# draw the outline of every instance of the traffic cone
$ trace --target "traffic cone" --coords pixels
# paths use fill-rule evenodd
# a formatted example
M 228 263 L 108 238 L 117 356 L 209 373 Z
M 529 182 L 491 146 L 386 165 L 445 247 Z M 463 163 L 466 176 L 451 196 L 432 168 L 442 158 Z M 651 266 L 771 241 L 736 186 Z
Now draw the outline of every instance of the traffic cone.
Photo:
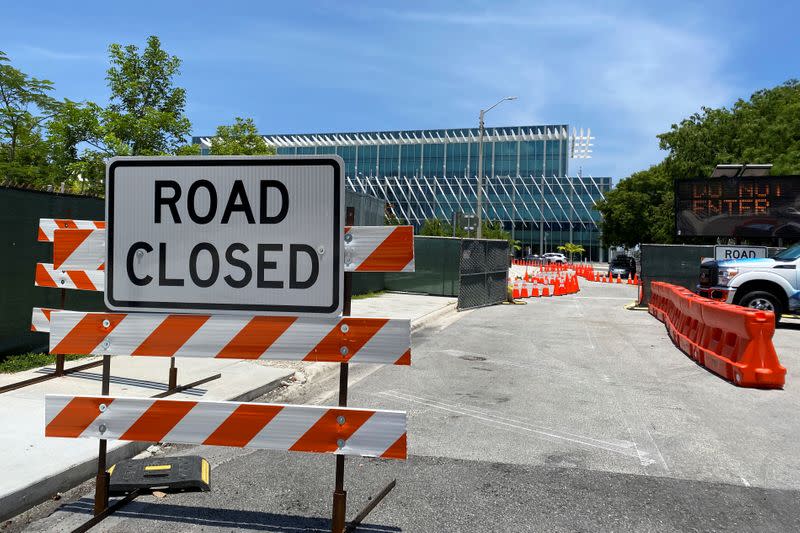
M 519 282 L 514 282 L 512 290 L 512 299 L 516 299 L 520 298 L 520 286 Z

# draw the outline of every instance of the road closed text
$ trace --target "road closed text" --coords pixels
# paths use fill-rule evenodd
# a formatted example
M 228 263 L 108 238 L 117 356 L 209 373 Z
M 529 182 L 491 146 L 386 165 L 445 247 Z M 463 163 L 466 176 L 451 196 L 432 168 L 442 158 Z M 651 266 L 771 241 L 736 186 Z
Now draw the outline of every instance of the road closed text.
M 253 247 L 241 242 L 234 242 L 220 249 L 213 243 L 200 240 L 192 246 L 184 268 L 176 270 L 188 273 L 188 277 L 168 271 L 168 266 L 178 259 L 170 256 L 170 250 L 167 242 L 136 241 L 129 247 L 126 257 L 126 272 L 130 282 L 137 286 L 144 286 L 153 283 L 163 286 L 183 286 L 188 282 L 199 288 L 208 288 L 221 281 L 231 288 L 240 289 L 248 286 L 255 278 L 255 287 L 261 289 L 307 289 L 315 283 L 319 274 L 319 261 L 317 251 L 309 243 L 289 243 L 288 247 L 281 243 L 258 243 Z M 189 221 L 200 226 L 218 224 L 277 225 L 285 219 L 291 207 L 288 191 L 284 184 L 275 180 L 259 180 L 258 195 L 254 203 L 248 196 L 242 180 L 234 180 L 231 189 L 222 197 L 213 183 L 207 180 L 195 180 L 185 192 L 179 183 L 173 180 L 155 180 L 153 195 L 153 224 L 181 224 L 185 222 L 180 213 L 187 213 Z M 157 273 L 140 267 L 144 254 L 157 254 Z M 274 274 L 280 261 L 288 262 L 288 279 L 275 279 Z M 297 273 L 301 259 L 307 261 L 311 269 L 301 278 Z M 268 212 L 269 196 L 276 196 L 278 207 L 275 212 Z M 232 266 L 236 273 L 220 276 L 222 263 Z
M 337 316 L 342 306 L 344 226 L 344 191 L 340 157 L 219 157 L 207 156 L 172 158 L 115 158 L 109 165 L 107 181 L 106 305 L 113 310 L 142 310 L 186 312 L 245 312 L 263 314 L 309 316 Z

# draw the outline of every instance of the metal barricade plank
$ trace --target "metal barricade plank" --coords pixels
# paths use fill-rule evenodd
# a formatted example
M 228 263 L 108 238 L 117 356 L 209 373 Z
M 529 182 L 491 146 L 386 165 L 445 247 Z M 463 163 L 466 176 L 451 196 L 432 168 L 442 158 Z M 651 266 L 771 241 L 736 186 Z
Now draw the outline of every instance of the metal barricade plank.
M 209 445 L 405 459 L 407 454 L 406 439 L 406 412 L 397 411 L 317 406 L 181 400 L 160 400 L 149 398 L 119 398 L 103 396 L 81 396 L 47 395 L 45 401 L 45 435 L 49 437 L 88 438 Z
M 104 313 L 61 311 L 50 316 L 50 353 L 74 353 L 143 356 L 299 360 L 325 362 L 357 362 L 410 365 L 410 320 L 350 317 L 334 318 L 312 318 L 224 315 L 187 315 Z

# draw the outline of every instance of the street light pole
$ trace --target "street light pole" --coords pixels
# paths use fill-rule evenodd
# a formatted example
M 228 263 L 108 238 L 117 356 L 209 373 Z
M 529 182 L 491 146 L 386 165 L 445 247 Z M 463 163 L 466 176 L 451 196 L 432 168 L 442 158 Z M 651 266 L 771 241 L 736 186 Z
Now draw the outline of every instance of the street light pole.
M 482 238 L 482 214 L 483 192 L 483 140 L 485 131 L 484 122 L 484 117 L 486 113 L 504 101 L 517 99 L 517 96 L 510 96 L 501 99 L 486 110 L 481 110 L 479 116 L 479 144 L 478 148 L 479 152 L 478 167 L 477 185 L 476 220 L 477 224 L 476 231 L 476 238 Z

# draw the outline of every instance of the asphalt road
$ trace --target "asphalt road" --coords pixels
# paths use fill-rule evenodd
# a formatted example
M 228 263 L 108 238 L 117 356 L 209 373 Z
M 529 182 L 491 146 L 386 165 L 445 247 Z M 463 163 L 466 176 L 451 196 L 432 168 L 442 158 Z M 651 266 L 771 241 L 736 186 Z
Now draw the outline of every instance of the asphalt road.
M 800 531 L 800 424 L 796 421 L 800 396 L 800 327 L 789 325 L 776 332 L 775 345 L 789 373 L 785 391 L 762 391 L 737 388 L 694 364 L 671 344 L 662 325 L 646 313 L 622 309 L 636 295 L 634 287 L 583 283 L 579 295 L 529 301 L 529 305 L 504 305 L 462 313 L 415 337 L 411 367 L 354 366 L 351 372 L 350 406 L 408 410 L 410 459 L 405 462 L 347 458 L 349 518 L 379 489 L 395 477 L 398 487 L 370 514 L 361 532 L 498 531 Z M 334 457 L 207 447 L 183 447 L 169 453 L 201 454 L 211 461 L 213 492 L 140 497 L 91 531 L 327 531 L 329 526 Z M 92 503 L 86 487 L 67 498 L 60 510 L 29 525 L 29 531 L 65 530 L 88 518 Z M 275 392 L 264 400 L 334 404 L 336 380 L 331 379 Z

